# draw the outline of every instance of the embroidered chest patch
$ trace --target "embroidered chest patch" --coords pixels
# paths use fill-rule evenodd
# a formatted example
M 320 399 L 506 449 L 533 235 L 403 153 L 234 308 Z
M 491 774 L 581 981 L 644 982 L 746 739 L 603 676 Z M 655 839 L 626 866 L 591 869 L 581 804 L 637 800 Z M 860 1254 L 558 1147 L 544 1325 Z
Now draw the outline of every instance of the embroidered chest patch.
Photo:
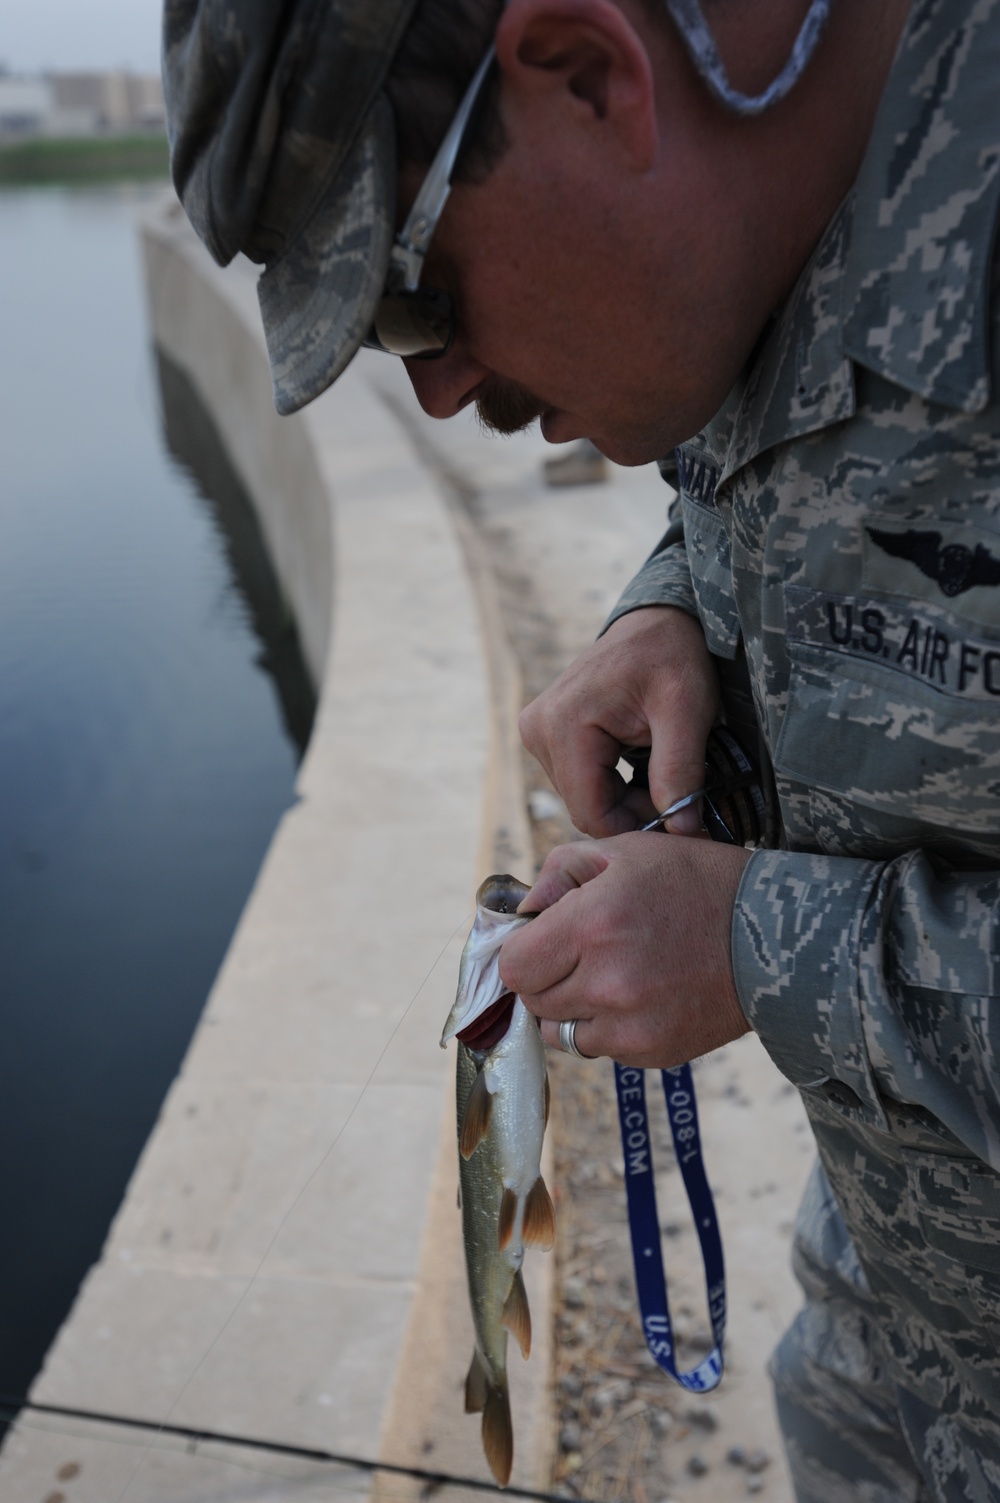
M 904 521 L 896 517 L 873 517 L 865 522 L 862 529 L 862 585 L 878 594 L 888 593 L 940 604 L 960 600 L 959 614 L 991 628 L 1000 624 L 1000 535 L 970 525 L 942 523 L 936 519 Z

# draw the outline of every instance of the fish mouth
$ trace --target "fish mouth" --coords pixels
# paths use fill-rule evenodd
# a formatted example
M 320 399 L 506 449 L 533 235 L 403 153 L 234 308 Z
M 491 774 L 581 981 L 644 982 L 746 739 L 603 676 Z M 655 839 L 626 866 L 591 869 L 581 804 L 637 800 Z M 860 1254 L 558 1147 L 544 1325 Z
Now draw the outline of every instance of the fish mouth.
M 510 1026 L 517 997 L 513 992 L 505 992 L 500 998 L 455 1036 L 470 1050 L 485 1053 L 495 1047 L 506 1034 Z
M 476 896 L 477 906 L 499 914 L 508 915 L 515 915 L 519 905 L 529 894 L 530 888 L 508 873 L 490 875 L 481 884 Z

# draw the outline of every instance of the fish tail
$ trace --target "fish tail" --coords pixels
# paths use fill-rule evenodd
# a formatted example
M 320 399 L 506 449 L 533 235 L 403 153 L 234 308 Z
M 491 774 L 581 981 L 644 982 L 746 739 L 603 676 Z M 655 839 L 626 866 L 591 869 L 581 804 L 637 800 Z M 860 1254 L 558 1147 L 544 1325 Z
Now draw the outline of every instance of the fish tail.
M 482 1412 L 482 1443 L 485 1456 L 499 1486 L 504 1487 L 509 1481 L 513 1460 L 513 1432 L 506 1375 L 502 1373 L 497 1380 L 492 1380 L 476 1350 L 474 1352 L 466 1382 L 465 1404 L 466 1412 Z
M 482 1443 L 485 1456 L 499 1486 L 504 1487 L 508 1483 L 512 1469 L 514 1445 L 510 1406 L 506 1379 L 504 1376 L 499 1383 L 488 1390 L 482 1418 Z

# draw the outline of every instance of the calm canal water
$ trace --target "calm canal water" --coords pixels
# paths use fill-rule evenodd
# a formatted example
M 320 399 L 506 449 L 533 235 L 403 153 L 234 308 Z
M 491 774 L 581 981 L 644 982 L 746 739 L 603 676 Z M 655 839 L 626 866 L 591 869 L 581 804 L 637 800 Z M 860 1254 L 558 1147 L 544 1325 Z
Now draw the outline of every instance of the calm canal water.
M 178 371 L 158 366 L 149 348 L 135 219 L 148 189 L 0 191 L 0 1109 L 0 1393 L 24 1394 L 103 1239 L 190 1036 L 279 817 L 292 801 L 296 766 L 311 724 L 312 704 L 300 657 L 248 507 L 206 416 Z

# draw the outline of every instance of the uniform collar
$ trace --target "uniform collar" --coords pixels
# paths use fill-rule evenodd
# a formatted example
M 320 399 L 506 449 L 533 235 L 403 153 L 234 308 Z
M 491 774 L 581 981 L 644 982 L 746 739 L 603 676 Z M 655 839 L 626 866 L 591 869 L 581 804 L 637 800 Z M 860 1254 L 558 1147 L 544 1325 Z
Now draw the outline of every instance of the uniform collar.
M 989 282 L 1000 179 L 1000 114 L 995 101 L 1000 68 L 1000 0 L 915 0 L 856 186 L 832 221 L 789 298 L 775 318 L 745 374 L 697 442 L 718 463 L 723 481 L 764 450 L 851 417 L 855 411 L 854 362 L 931 401 L 973 413 L 990 401 Z
M 721 459 L 722 480 L 777 443 L 802 436 L 854 415 L 855 395 L 852 364 L 841 349 L 840 295 L 850 204 L 844 204 L 831 222 L 810 262 L 776 318 L 744 380 L 706 431 L 726 446 Z
M 1000 181 L 1000 0 L 915 0 L 857 185 L 857 198 L 844 283 L 844 351 L 855 361 L 918 396 L 967 413 L 979 412 L 990 402 L 989 284 Z

